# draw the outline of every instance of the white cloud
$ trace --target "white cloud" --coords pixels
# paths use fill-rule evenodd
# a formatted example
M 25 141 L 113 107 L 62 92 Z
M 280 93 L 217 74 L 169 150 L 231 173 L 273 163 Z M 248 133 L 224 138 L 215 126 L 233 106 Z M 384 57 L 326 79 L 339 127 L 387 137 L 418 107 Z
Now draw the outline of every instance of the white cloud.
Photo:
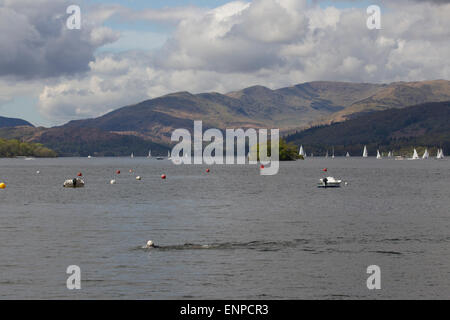
M 303 0 L 255 0 L 250 3 L 236 1 L 212 10 L 190 8 L 132 11 L 116 6 L 98 8 L 90 17 L 98 16 L 105 19 L 117 13 L 123 18 L 175 23 L 176 29 L 161 49 L 138 53 L 134 51 L 111 54 L 102 54 L 84 62 L 88 69 L 84 75 L 58 77 L 57 83 L 47 83 L 39 97 L 39 108 L 45 116 L 59 121 L 100 115 L 114 108 L 171 92 L 185 90 L 193 92 L 213 91 L 226 92 L 257 84 L 273 87 L 280 87 L 308 81 L 319 80 L 382 82 L 450 78 L 450 68 L 447 60 L 450 55 L 450 4 L 437 5 L 426 2 L 385 2 L 382 12 L 382 30 L 368 30 L 366 26 L 367 13 L 364 8 L 339 9 L 334 7 L 323 8 Z M 89 33 L 90 46 L 100 46 L 117 38 L 108 30 L 96 25 Z M 36 28 L 33 24 L 28 24 L 28 30 L 21 29 L 15 49 L 20 51 L 20 44 L 32 41 Z M 139 34 L 128 36 L 136 40 Z

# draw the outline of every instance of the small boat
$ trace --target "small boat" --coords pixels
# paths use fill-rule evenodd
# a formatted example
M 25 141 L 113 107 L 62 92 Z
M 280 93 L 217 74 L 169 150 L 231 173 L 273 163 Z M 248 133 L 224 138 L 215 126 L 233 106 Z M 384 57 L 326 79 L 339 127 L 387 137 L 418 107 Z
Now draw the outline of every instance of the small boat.
M 69 179 L 64 182 L 64 188 L 81 188 L 85 186 L 85 182 L 81 179 L 79 178 L 75 178 L 73 179 Z
M 350 156 L 349 152 L 347 152 L 346 155 L 347 158 L 351 157 Z
M 377 154 L 376 159 L 382 159 L 382 157 L 379 151 L 380 150 L 377 150 Z
M 422 157 L 422 159 L 428 159 L 429 158 L 429 154 L 427 149 L 426 148 Z
M 306 155 L 306 152 L 304 150 L 302 145 L 301 144 L 299 151 L 299 155 L 304 157 L 305 159 Z
M 368 153 L 367 148 L 368 147 L 364 146 L 363 154 L 363 158 L 367 158 L 368 157 Z
M 164 160 L 165 158 L 161 156 L 157 156 L 156 159 L 157 160 Z
M 319 181 L 318 187 L 321 188 L 336 188 L 341 186 L 342 180 L 338 180 L 333 177 L 325 177 L 327 178 L 323 178 L 319 179 L 320 183 Z
M 414 148 L 413 156 L 412 156 L 411 160 L 415 160 L 420 159 L 416 149 Z
M 90 159 L 93 157 L 90 155 L 89 154 L 87 158 Z

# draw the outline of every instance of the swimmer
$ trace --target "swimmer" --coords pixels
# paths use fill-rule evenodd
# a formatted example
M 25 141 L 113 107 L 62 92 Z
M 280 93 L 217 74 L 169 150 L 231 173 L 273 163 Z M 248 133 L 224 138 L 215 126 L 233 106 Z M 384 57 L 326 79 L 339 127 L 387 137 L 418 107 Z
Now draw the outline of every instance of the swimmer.
M 154 241 L 149 240 L 144 248 L 148 249 L 153 248 L 159 248 L 159 246 L 157 246 L 152 242 Z

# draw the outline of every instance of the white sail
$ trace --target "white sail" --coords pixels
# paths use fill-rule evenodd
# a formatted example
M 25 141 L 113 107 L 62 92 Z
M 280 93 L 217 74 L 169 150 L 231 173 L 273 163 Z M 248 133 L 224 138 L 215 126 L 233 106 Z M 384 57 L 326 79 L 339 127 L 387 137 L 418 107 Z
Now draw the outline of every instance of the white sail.
M 149 158 L 153 157 L 151 155 L 151 150 L 149 150 L 148 157 Z
M 134 153 L 132 153 L 130 157 L 133 158 L 134 158 Z
M 334 147 L 333 146 L 332 155 L 332 159 L 336 158 L 335 157 L 334 151 Z
M 376 158 L 378 159 L 382 159 L 382 157 L 379 151 L 380 150 L 377 150 L 377 154 Z
M 168 159 L 171 159 L 171 154 L 169 149 L 168 151 L 168 157 L 167 155 Z
M 301 144 L 299 151 L 299 155 L 304 156 L 306 156 L 306 153 L 305 153 L 302 145 Z
M 443 149 L 438 149 L 437 156 L 436 158 L 438 159 L 442 159 L 444 158 Z
M 419 157 L 416 149 L 414 147 L 414 151 L 412 159 L 419 159 Z
M 389 151 L 388 156 L 388 158 L 391 158 L 392 157 L 392 153 L 393 152 Z
M 427 149 L 425 149 L 425 151 L 422 157 L 422 159 L 428 159 L 429 158 L 429 154 Z
M 328 149 L 326 152 L 325 158 L 328 158 L 329 154 L 328 156 Z
M 346 157 L 350 157 L 350 155 L 348 151 L 346 154 Z
M 364 158 L 368 157 L 367 147 L 365 146 L 364 145 L 363 156 Z

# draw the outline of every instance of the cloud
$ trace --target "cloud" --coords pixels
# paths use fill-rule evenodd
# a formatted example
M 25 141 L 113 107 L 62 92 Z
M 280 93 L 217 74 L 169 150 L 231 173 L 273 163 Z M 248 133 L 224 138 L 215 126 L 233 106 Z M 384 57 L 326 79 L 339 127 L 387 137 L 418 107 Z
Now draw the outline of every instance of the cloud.
M 81 55 L 73 70 L 65 70 L 60 67 L 51 67 L 44 58 L 43 70 L 35 72 L 44 76 L 48 73 L 62 75 L 52 83 L 47 83 L 39 96 L 39 109 L 47 117 L 59 121 L 96 116 L 118 107 L 171 92 L 185 90 L 193 92 L 215 91 L 226 92 L 257 84 L 265 85 L 274 88 L 315 80 L 371 82 L 411 81 L 442 78 L 450 79 L 450 67 L 446 60 L 450 53 L 450 5 L 413 1 L 383 2 L 382 30 L 369 30 L 366 26 L 367 14 L 365 8 L 338 8 L 332 6 L 325 8 L 305 0 L 254 0 L 250 2 L 235 1 L 211 10 L 191 8 L 133 11 L 119 7 L 97 7 L 96 15 L 105 18 L 118 13 L 122 17 L 175 23 L 175 30 L 160 49 L 143 52 L 134 51 L 92 55 L 92 48 L 97 48 L 115 39 L 113 33 L 100 25 L 95 25 L 73 43 L 72 48 L 76 45 L 82 48 L 86 41 L 86 53 Z M 44 39 L 60 39 L 60 43 L 65 44 L 64 31 L 43 32 L 34 22 L 26 24 L 28 29 L 17 30 L 19 39 L 25 39 L 16 43 L 16 47 L 48 34 Z M 41 49 L 46 53 L 55 41 L 44 42 Z M 85 70 L 86 73 L 73 75 L 76 70 Z M 64 64 L 68 60 L 61 59 L 56 65 Z M 12 70 L 20 74 L 17 64 Z M 22 17 L 18 13 L 17 22 Z
M 118 39 L 118 34 L 107 28 L 98 26 L 98 22 L 94 22 L 90 19 L 88 14 L 82 11 L 82 23 L 81 30 L 68 30 L 66 26 L 66 19 L 70 16 L 66 14 L 67 7 L 72 3 L 68 1 L 42 0 L 31 1 L 27 0 L 5 0 L 0 2 L 0 76 L 22 79 L 56 77 L 63 75 L 70 75 L 89 70 L 88 66 L 89 62 L 94 60 L 94 53 L 97 48 Z

